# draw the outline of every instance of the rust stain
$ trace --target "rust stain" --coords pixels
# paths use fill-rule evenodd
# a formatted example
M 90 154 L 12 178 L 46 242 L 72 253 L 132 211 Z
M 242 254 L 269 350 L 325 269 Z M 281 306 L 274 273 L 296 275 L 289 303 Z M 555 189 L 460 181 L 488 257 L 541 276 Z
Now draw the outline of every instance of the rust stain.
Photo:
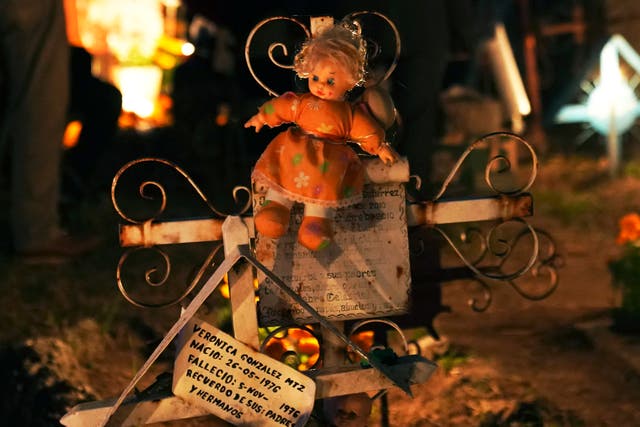
M 404 274 L 404 268 L 401 266 L 396 266 L 396 277 L 399 278 Z
M 529 216 L 533 214 L 533 207 L 532 198 L 529 196 L 525 197 L 522 197 L 516 201 L 515 211 L 518 216 Z
M 256 257 L 262 262 L 270 262 L 273 258 L 273 250 L 271 242 L 265 242 L 260 244 L 256 245 Z
M 421 208 L 420 213 L 425 219 L 425 225 L 430 226 L 435 225 L 435 220 L 437 209 L 439 204 L 434 202 L 426 201 Z

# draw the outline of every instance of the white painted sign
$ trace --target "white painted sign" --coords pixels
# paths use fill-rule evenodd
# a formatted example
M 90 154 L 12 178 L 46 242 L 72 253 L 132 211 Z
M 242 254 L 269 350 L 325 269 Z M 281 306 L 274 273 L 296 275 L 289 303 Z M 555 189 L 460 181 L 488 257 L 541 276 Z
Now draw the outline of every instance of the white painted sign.
M 302 220 L 302 205 L 294 205 L 289 233 L 277 240 L 256 236 L 256 257 L 269 268 L 324 317 L 333 320 L 368 318 L 401 314 L 407 312 L 410 287 L 410 271 L 406 211 L 405 189 L 402 183 L 389 183 L 365 185 L 363 203 L 336 210 L 334 229 L 335 233 L 334 242 L 325 249 L 317 252 L 310 251 L 297 243 L 297 231 Z M 266 325 L 281 325 L 292 320 L 298 322 L 315 321 L 300 305 L 294 302 L 263 274 L 259 274 L 259 311 L 262 323 Z M 264 201 L 264 192 L 254 186 L 254 208 Z
M 315 395 L 315 383 L 312 379 L 290 367 L 254 350 L 206 322 L 194 318 L 185 326 L 178 339 L 178 354 L 175 361 L 173 384 L 173 393 L 234 425 L 261 426 L 302 426 L 306 424 L 314 405 Z

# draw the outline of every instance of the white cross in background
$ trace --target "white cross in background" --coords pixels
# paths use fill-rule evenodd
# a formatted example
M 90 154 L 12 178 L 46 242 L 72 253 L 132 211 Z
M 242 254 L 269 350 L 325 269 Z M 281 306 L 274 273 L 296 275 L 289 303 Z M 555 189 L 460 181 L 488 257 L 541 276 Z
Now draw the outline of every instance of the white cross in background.
M 588 122 L 594 131 L 607 137 L 607 148 L 610 164 L 610 171 L 612 175 L 616 174 L 619 168 L 621 145 L 620 137 L 630 129 L 640 115 L 640 103 L 635 94 L 634 90 L 638 83 L 637 77 L 640 72 L 640 56 L 621 35 L 613 35 L 600 52 L 600 79 L 593 87 L 585 91 L 589 94 L 586 103 L 567 105 L 560 109 L 555 118 L 556 123 L 571 123 Z M 619 60 L 621 56 L 636 73 L 632 82 L 626 79 L 621 72 Z

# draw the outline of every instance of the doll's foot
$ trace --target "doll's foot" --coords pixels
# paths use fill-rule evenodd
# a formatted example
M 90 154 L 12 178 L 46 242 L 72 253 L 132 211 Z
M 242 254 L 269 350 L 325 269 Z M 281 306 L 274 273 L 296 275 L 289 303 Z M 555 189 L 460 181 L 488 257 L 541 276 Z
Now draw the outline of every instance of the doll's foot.
M 255 227 L 259 233 L 267 237 L 274 238 L 278 238 L 285 234 L 288 228 L 290 213 L 290 209 L 280 203 L 268 199 L 263 205 L 254 218 Z
M 331 242 L 333 237 L 332 220 L 323 217 L 305 216 L 303 219 L 298 232 L 298 242 L 307 248 L 313 251 L 317 251 L 326 248 Z

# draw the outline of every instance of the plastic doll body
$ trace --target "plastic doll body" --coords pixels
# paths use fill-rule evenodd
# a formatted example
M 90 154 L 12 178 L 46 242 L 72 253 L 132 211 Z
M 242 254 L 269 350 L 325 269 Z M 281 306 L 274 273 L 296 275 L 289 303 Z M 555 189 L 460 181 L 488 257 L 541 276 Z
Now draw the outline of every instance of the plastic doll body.
M 252 179 L 266 183 L 269 189 L 264 204 L 255 216 L 255 225 L 260 234 L 277 239 L 287 232 L 290 208 L 295 201 L 305 204 L 304 217 L 298 233 L 298 241 L 304 246 L 312 250 L 318 250 L 327 246 L 333 238 L 332 217 L 335 208 L 352 205 L 361 201 L 364 182 L 363 166 L 355 152 L 347 143 L 352 142 L 358 143 L 365 152 L 378 156 L 386 163 L 395 162 L 397 154 L 384 140 L 384 130 L 363 105 L 353 105 L 345 100 L 345 95 L 359 81 L 351 66 L 320 49 L 311 52 L 307 51 L 304 64 L 311 62 L 308 73 L 309 93 L 299 94 L 288 92 L 262 105 L 258 113 L 245 122 L 245 127 L 255 127 L 256 133 L 265 125 L 273 127 L 288 123 L 295 124 L 274 138 L 255 165 Z

